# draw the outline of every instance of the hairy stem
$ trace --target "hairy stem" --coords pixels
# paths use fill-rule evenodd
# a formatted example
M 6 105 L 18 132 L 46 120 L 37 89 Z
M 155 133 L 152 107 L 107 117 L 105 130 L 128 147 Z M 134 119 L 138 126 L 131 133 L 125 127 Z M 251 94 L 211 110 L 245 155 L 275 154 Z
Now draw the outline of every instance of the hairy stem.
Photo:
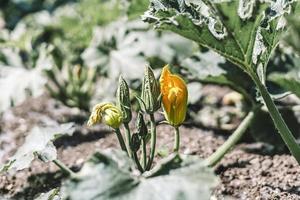
M 257 74 L 252 74 L 252 78 L 254 81 L 260 92 L 268 110 L 273 121 L 281 136 L 291 153 L 300 165 L 300 147 L 297 143 L 295 138 L 292 134 L 289 129 L 278 110 L 274 103 L 265 86 L 264 86 L 256 75 Z
M 139 171 L 142 172 L 144 171 L 139 161 L 137 154 L 137 152 L 132 152 L 132 156 Z
M 174 138 L 175 136 L 174 140 L 174 144 L 173 151 L 177 153 L 178 153 L 180 144 L 180 140 L 179 127 L 174 127 Z
M 155 121 L 154 114 L 150 114 L 151 131 L 151 144 L 150 155 L 147 165 L 146 170 L 150 170 L 150 169 L 152 165 L 155 154 L 156 140 L 156 125 Z
M 147 154 L 146 143 L 146 139 L 143 138 L 141 142 L 142 142 L 142 163 L 143 169 L 145 169 L 146 171 L 147 163 Z
M 206 165 L 209 166 L 213 166 L 219 162 L 224 156 L 226 153 L 230 151 L 233 147 L 240 139 L 243 136 L 247 129 L 250 125 L 255 116 L 255 109 L 256 111 L 255 107 L 251 112 L 249 112 L 245 118 L 243 120 L 238 127 L 233 133 L 226 141 L 223 145 L 222 145 L 211 155 L 205 160 Z
M 127 154 L 128 154 L 124 140 L 123 139 L 122 135 L 119 128 L 116 128 L 115 130 L 117 137 L 119 141 L 119 143 L 121 147 L 122 150 L 126 152 L 127 152 Z
M 76 173 L 74 172 L 63 163 L 59 160 L 57 159 L 55 159 L 51 161 L 56 165 L 56 166 L 60 168 L 61 171 L 69 176 L 73 177 L 71 178 L 76 178 Z M 43 155 L 38 152 L 33 153 L 38 157 L 41 161 L 46 162 L 49 160 L 47 159 L 43 156 Z
M 52 161 L 55 165 L 59 167 L 61 170 L 62 171 L 73 178 L 77 177 L 76 176 L 76 174 L 69 168 L 63 163 L 59 160 L 57 159 L 56 159 Z
M 131 144 L 130 146 L 131 140 L 131 136 L 130 129 L 128 123 L 124 123 L 125 130 L 126 140 L 126 146 L 129 157 L 133 156 L 132 155 L 131 150 Z

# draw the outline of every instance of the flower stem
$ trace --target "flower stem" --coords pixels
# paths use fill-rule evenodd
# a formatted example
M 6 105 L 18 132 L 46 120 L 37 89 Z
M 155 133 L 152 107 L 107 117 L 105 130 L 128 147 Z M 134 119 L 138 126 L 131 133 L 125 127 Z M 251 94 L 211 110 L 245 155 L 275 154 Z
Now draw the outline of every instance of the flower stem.
M 142 172 L 144 171 L 140 163 L 136 152 L 132 152 L 132 156 L 134 160 L 139 171 Z
M 146 144 L 146 140 L 144 137 L 141 142 L 142 142 L 142 163 L 143 169 L 146 169 L 147 163 L 147 155 Z
M 209 166 L 213 166 L 219 162 L 224 156 L 240 139 L 244 134 L 251 123 L 255 116 L 256 109 L 255 107 L 252 111 L 247 114 L 247 115 L 243 120 L 238 127 L 233 133 L 225 142 L 224 144 L 219 147 L 216 151 L 205 160 L 206 165 Z
M 152 165 L 155 154 L 156 140 L 156 125 L 155 121 L 154 114 L 150 114 L 151 131 L 151 144 L 150 155 L 147 165 L 146 170 L 150 170 L 150 169 Z
M 115 131 L 120 144 L 122 150 L 126 152 L 127 152 L 128 155 L 128 153 L 126 147 L 126 146 L 121 133 L 119 128 L 116 128 Z
M 76 176 L 76 173 L 75 173 L 63 163 L 59 160 L 57 159 L 56 159 L 52 161 L 55 165 L 59 167 L 61 170 L 62 171 L 66 174 L 72 177 L 73 178 L 77 177 Z
M 55 160 L 51 160 L 56 166 L 60 168 L 61 171 L 70 176 L 72 177 L 70 178 L 76 178 L 76 173 L 74 172 L 63 163 L 59 160 L 57 159 L 53 159 Z M 33 153 L 42 161 L 45 162 L 49 161 L 48 159 L 43 156 L 43 155 L 38 152 Z
M 130 129 L 128 123 L 124 123 L 125 130 L 126 140 L 126 146 L 129 157 L 133 156 L 132 155 L 131 150 L 131 144 L 130 146 L 131 140 L 131 136 Z
M 179 127 L 174 127 L 174 131 L 175 129 L 174 134 L 175 139 L 174 140 L 174 144 L 173 151 L 176 153 L 178 153 L 180 144 L 180 140 Z
M 292 134 L 289 129 L 278 110 L 274 103 L 265 86 L 264 86 L 256 75 L 257 74 L 252 74 L 252 78 L 259 90 L 273 121 L 281 136 L 291 153 L 300 165 L 300 147 L 297 143 L 295 138 Z

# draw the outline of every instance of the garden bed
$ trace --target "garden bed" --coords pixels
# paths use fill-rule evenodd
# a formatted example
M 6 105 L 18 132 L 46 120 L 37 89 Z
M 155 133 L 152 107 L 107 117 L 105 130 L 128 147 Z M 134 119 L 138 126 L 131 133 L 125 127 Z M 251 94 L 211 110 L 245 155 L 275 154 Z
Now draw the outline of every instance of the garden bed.
M 0 199 L 54 200 L 59 199 L 82 200 L 139 200 L 258 199 L 300 199 L 300 45 L 300 3 L 295 0 L 238 1 L 148 0 L 64 0 L 43 1 L 23 0 L 14 1 L 4 0 L 0 7 Z
M 36 124 L 49 123 L 52 119 L 61 122 L 76 121 L 76 130 L 73 136 L 65 136 L 57 140 L 55 144 L 58 148 L 58 158 L 73 170 L 78 171 L 84 162 L 96 151 L 108 148 L 119 148 L 117 139 L 113 133 L 106 127 L 100 125 L 91 129 L 86 127 L 85 122 L 88 115 L 75 109 L 71 109 L 62 105 L 45 95 L 38 98 L 30 99 L 21 105 L 14 108 L 4 113 L 1 122 L 1 132 L 0 136 L 1 154 L 1 162 L 3 162 L 16 151 L 17 147 L 23 143 L 27 132 Z M 287 154 L 277 155 L 269 155 L 268 146 L 261 143 L 252 143 L 241 143 L 218 164 L 214 169 L 219 176 L 220 180 L 220 184 L 215 188 L 213 196 L 217 199 L 222 199 L 227 196 L 230 199 L 300 199 L 300 169 L 297 163 L 293 157 Z M 55 165 L 35 161 L 30 168 L 17 173 L 15 176 L 5 175 L 0 175 L 0 189 L 2 196 L 16 199 L 31 199 L 41 192 L 46 192 L 53 188 L 60 186 L 61 181 L 64 177 Z M 187 154 L 197 155 L 203 159 L 211 154 L 225 141 L 229 134 L 215 131 L 208 128 L 200 128 L 190 125 L 181 127 L 181 146 L 180 153 Z M 162 124 L 158 126 L 158 144 L 157 144 L 159 155 L 155 158 L 159 159 L 164 155 L 167 150 L 170 151 L 173 143 L 173 134 L 170 127 Z

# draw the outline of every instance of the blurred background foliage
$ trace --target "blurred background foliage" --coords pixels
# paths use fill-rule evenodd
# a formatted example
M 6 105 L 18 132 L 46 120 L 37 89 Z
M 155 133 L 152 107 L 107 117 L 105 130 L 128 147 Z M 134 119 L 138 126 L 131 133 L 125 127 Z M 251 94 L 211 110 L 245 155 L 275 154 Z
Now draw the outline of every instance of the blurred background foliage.
M 0 8 L 0 112 L 6 111 L 9 107 L 20 104 L 29 96 L 38 96 L 46 92 L 51 96 L 67 106 L 89 111 L 91 105 L 100 101 L 110 101 L 114 100 L 118 76 L 122 73 L 132 89 L 137 89 L 141 85 L 140 81 L 145 65 L 151 65 L 157 74 L 162 66 L 169 63 L 173 71 L 182 74 L 188 83 L 190 107 L 188 123 L 224 131 L 232 131 L 254 104 L 258 104 L 259 98 L 251 80 L 237 67 L 230 63 L 220 56 L 185 39 L 172 33 L 155 31 L 139 18 L 148 9 L 149 0 L 1 0 Z M 289 30 L 280 43 L 269 63 L 266 84 L 286 115 L 288 121 L 295 122 L 295 133 L 300 135 L 298 111 L 295 106 L 299 100 L 293 95 L 288 98 L 281 99 L 292 92 L 299 96 L 300 75 L 299 70 L 299 11 L 298 15 L 292 16 L 287 19 Z M 260 124 L 264 120 L 271 121 L 263 109 L 259 119 L 253 123 L 251 130 L 256 140 L 274 144 L 269 138 L 268 133 L 276 131 L 272 124 L 265 126 L 269 123 Z M 215 85 L 226 86 L 238 93 L 233 93 L 225 89 L 225 94 L 215 95 L 204 92 L 207 85 Z M 274 146 L 283 149 L 281 139 L 278 139 Z

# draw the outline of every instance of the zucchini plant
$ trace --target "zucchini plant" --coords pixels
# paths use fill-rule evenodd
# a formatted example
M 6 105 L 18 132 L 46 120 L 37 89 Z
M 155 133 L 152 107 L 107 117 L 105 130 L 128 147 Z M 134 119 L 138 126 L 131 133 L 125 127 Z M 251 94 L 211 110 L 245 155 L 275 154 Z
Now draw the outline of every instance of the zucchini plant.
M 143 20 L 152 24 L 158 29 L 169 30 L 174 32 L 216 52 L 241 69 L 253 82 L 259 92 L 262 103 L 266 106 L 277 129 L 285 143 L 296 160 L 300 163 L 300 147 L 297 143 L 295 138 L 287 126 L 273 100 L 266 86 L 266 71 L 268 63 L 272 53 L 276 47 L 282 34 L 286 32 L 286 16 L 292 13 L 299 13 L 300 8 L 296 1 L 279 0 L 273 1 L 269 0 L 263 1 L 249 1 L 241 0 L 237 1 L 229 0 L 217 0 L 211 1 L 201 0 L 197 1 L 191 0 L 151 0 L 149 9 L 143 16 Z M 257 106 L 253 106 L 252 110 L 246 117 L 238 128 L 223 146 L 214 154 L 208 158 L 208 165 L 214 165 L 239 139 L 255 116 Z M 237 86 L 244 83 L 235 83 Z
M 0 167 L 1 173 L 18 171 L 30 167 L 31 162 L 36 158 L 44 162 L 52 162 L 69 177 L 62 186 L 60 190 L 54 189 L 41 196 L 48 197 L 60 195 L 63 199 L 84 199 L 88 200 L 97 199 L 101 200 L 112 199 L 158 199 L 170 200 L 177 199 L 186 199 L 193 200 L 210 198 L 212 190 L 218 183 L 218 179 L 211 168 L 207 167 L 205 162 L 197 156 L 179 155 L 180 141 L 180 127 L 185 119 L 187 110 L 188 92 L 186 84 L 181 77 L 171 72 L 167 66 L 163 67 L 159 82 L 155 77 L 154 73 L 150 67 L 146 67 L 143 80 L 141 95 L 137 97 L 140 109 L 136 118 L 133 117 L 130 96 L 130 90 L 124 78 L 120 76 L 116 98 L 116 104 L 109 102 L 103 102 L 95 105 L 88 121 L 89 127 L 98 123 L 104 123 L 114 130 L 122 151 L 109 149 L 94 153 L 77 173 L 72 170 L 57 158 L 57 152 L 53 142 L 57 138 L 65 134 L 71 135 L 74 131 L 73 123 L 64 124 L 53 127 L 35 128 L 26 138 L 25 142 L 16 153 L 8 162 Z M 161 161 L 155 162 L 157 131 L 157 123 L 154 115 L 162 106 L 166 120 L 166 122 L 174 128 L 174 144 L 173 153 Z M 129 127 L 135 118 L 136 127 L 133 132 Z

